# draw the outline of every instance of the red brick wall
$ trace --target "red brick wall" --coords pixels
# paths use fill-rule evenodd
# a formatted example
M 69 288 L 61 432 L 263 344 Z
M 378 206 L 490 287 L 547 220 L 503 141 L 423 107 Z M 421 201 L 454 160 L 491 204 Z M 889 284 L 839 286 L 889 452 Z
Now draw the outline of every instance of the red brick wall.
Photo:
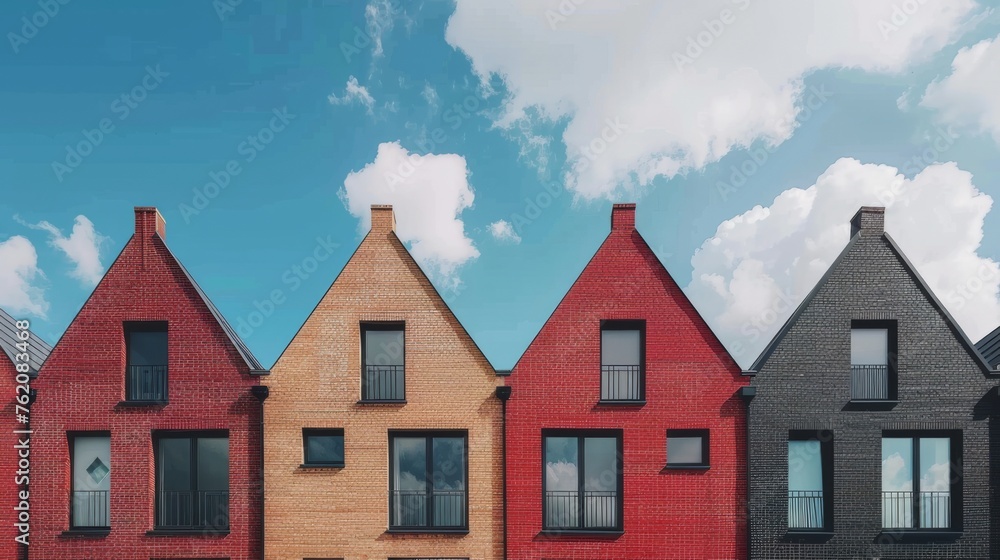
M 142 220 L 143 230 L 132 238 L 65 333 L 43 367 L 35 384 L 39 394 L 31 414 L 36 431 L 32 443 L 32 538 L 29 557 L 49 560 L 183 558 L 260 559 L 261 515 L 259 506 L 260 438 L 260 406 L 249 390 L 258 382 L 209 311 L 153 231 L 155 220 Z M 191 430 L 225 429 L 229 431 L 230 475 L 230 534 L 203 536 L 147 536 L 154 523 L 154 473 L 151 431 L 176 429 Z M 111 533 L 103 537 L 65 536 L 70 516 L 70 452 L 67 431 L 111 431 Z M 122 322 L 134 320 L 168 320 L 169 370 L 169 405 L 131 409 L 117 405 L 123 400 L 125 360 Z
M 745 496 L 745 408 L 736 393 L 746 382 L 731 359 L 633 226 L 633 209 L 615 209 L 615 228 L 519 361 L 508 381 L 514 391 L 507 406 L 508 546 L 510 559 L 705 558 L 746 558 Z M 624 534 L 616 537 L 542 536 L 542 430 L 548 428 L 623 428 Z M 596 407 L 600 394 L 600 321 L 604 319 L 644 319 L 646 323 L 646 404 L 641 407 Z M 710 428 L 710 468 L 705 471 L 662 471 L 666 463 L 666 430 L 674 428 Z
M 13 364 L 1 350 L 0 352 L 0 420 L 0 472 L 0 533 L 0 558 L 16 559 L 20 547 L 14 540 L 18 533 L 14 525 L 17 521 L 17 513 L 13 509 L 18 503 L 18 487 L 15 483 L 15 472 L 18 468 L 18 459 L 17 452 L 14 447 L 19 439 L 11 432 L 16 429 L 24 429 L 26 426 L 17 423 L 15 419 L 15 380 L 16 372 Z

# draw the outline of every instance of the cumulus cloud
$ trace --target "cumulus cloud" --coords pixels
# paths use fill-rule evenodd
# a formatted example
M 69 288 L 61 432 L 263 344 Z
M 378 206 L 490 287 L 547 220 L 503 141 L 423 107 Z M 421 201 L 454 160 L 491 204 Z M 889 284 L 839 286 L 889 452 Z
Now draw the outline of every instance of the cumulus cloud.
M 72 231 L 68 237 L 63 235 L 61 230 L 47 221 L 42 221 L 35 224 L 26 223 L 15 216 L 16 220 L 30 228 L 46 231 L 51 235 L 49 244 L 60 251 L 73 263 L 74 267 L 70 272 L 70 276 L 78 280 L 86 286 L 95 286 L 104 275 L 104 267 L 100 259 L 100 248 L 107 238 L 96 231 L 93 223 L 85 215 L 78 215 L 75 219 Z
M 38 266 L 36 250 L 31 242 L 23 236 L 13 236 L 0 243 L 0 307 L 15 315 L 26 313 L 41 318 L 45 318 L 50 304 L 45 300 L 43 290 L 32 283 L 39 277 L 44 279 L 44 274 Z
M 521 243 L 521 238 L 514 230 L 511 224 L 505 220 L 501 219 L 488 225 L 491 234 L 496 241 L 517 244 Z
M 749 0 L 717 0 L 701 2 L 642 0 L 625 4 L 614 0 L 557 3 L 526 0 L 487 4 L 476 0 L 459 0 L 446 29 L 446 41 L 466 54 L 484 85 L 497 76 L 506 83 L 508 94 L 496 123 L 500 128 L 513 129 L 526 120 L 566 124 L 561 137 L 566 155 L 565 182 L 582 199 L 610 198 L 645 187 L 655 179 L 698 169 L 756 141 L 776 146 L 791 136 L 803 104 L 804 76 L 821 68 L 852 68 L 870 72 L 897 73 L 956 39 L 983 10 L 972 0 L 914 3 L 915 9 L 901 10 L 898 0 L 847 0 L 840 2 L 789 0 L 756 3 Z M 609 122 L 620 123 L 618 136 L 609 128 Z
M 368 114 L 372 114 L 375 101 L 367 89 L 363 86 L 359 85 L 358 81 L 352 74 L 347 81 L 344 94 L 339 97 L 333 93 L 328 96 L 328 101 L 334 105 L 349 105 L 359 103 L 365 107 Z
M 767 207 L 758 206 L 719 225 L 714 236 L 704 242 L 692 258 L 692 280 L 686 291 L 741 365 L 748 366 L 843 249 L 849 239 L 849 219 L 861 205 L 886 206 L 886 228 L 936 294 L 974 341 L 1000 324 L 1000 263 L 978 255 L 985 219 L 993 200 L 974 186 L 971 174 L 950 163 L 930 165 L 912 178 L 905 178 L 894 166 L 865 164 L 846 157 L 832 164 L 810 187 L 785 190 Z
M 456 154 L 411 154 L 397 142 L 379 144 L 376 159 L 359 171 L 352 171 L 346 178 L 339 194 L 349 212 L 360 220 L 359 230 L 363 232 L 370 228 L 370 204 L 393 204 L 396 221 L 396 234 L 404 243 L 408 243 L 413 256 L 434 279 L 452 290 L 460 284 L 458 269 L 467 262 L 478 257 L 480 253 L 466 235 L 461 213 L 473 204 L 474 194 L 469 182 L 465 158 Z
M 912 478 L 911 467 L 900 453 L 896 452 L 883 459 L 882 464 L 882 487 L 883 491 L 907 491 L 912 490 Z
M 973 46 L 961 49 L 952 62 L 951 74 L 943 79 L 934 81 L 928 86 L 920 103 L 922 106 L 937 110 L 940 120 L 957 126 L 970 127 L 979 132 L 989 134 L 1000 145 L 1000 97 L 996 94 L 1000 87 L 1000 35 L 996 38 L 982 41 Z

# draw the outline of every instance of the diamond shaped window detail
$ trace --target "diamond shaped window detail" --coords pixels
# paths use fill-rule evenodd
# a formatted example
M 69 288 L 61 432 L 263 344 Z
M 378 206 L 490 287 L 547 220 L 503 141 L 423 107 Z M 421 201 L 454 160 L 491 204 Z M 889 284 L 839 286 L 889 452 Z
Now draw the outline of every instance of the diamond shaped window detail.
M 96 484 L 100 484 L 108 475 L 111 469 L 102 462 L 100 458 L 95 458 L 93 462 L 88 466 L 86 470 Z

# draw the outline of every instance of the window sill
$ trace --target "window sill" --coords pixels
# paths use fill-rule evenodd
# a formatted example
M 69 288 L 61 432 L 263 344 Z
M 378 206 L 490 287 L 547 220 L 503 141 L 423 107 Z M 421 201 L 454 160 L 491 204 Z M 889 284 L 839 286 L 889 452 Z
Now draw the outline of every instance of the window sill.
M 423 528 L 417 527 L 419 528 L 390 528 L 385 531 L 386 534 L 430 534 L 453 535 L 465 535 L 469 534 L 469 530 L 467 527 L 463 528 L 435 528 L 431 527 Z
M 810 542 L 815 543 L 819 543 L 828 541 L 834 536 L 834 532 L 823 529 L 795 529 L 789 528 L 784 536 L 784 541 Z
M 215 536 L 225 536 L 230 534 L 230 528 L 225 528 L 214 529 L 208 528 L 186 528 L 182 529 L 166 528 L 159 528 L 147 531 L 146 536 L 204 536 L 208 537 Z
M 119 407 L 160 407 L 168 405 L 168 401 L 147 401 L 127 400 L 123 400 L 116 405 Z
M 111 530 L 108 526 L 107 528 L 76 528 L 67 530 L 62 532 L 60 536 L 67 537 L 83 537 L 102 538 L 108 536 Z
M 299 469 L 318 470 L 339 470 L 344 468 L 346 466 L 343 464 L 310 464 L 304 463 L 299 466 Z
M 597 405 L 603 407 L 607 406 L 620 407 L 641 407 L 646 405 L 646 400 L 599 400 Z
M 544 529 L 537 535 L 547 537 L 565 537 L 569 538 L 580 537 L 595 537 L 615 539 L 624 535 L 624 530 L 598 530 L 576 529 Z
M 675 471 L 706 471 L 710 469 L 710 465 L 673 465 L 667 464 L 661 471 L 661 473 Z
M 898 530 L 884 529 L 878 535 L 877 542 L 881 544 L 904 543 L 919 543 L 952 542 L 964 536 L 962 531 L 938 530 L 922 530 L 918 529 L 910 530 Z
M 356 402 L 357 405 L 404 405 L 408 402 L 404 399 L 392 400 L 367 400 L 363 399 Z
M 890 410 L 901 402 L 897 400 L 851 400 L 844 406 L 844 410 Z

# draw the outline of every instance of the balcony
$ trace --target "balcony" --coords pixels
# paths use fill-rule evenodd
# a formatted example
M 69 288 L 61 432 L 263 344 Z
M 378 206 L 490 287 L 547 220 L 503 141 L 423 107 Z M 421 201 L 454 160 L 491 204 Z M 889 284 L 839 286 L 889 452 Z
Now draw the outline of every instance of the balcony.
M 403 365 L 365 365 L 362 376 L 362 401 L 373 402 L 400 402 L 405 400 L 405 378 Z
M 72 491 L 72 529 L 106 529 L 110 527 L 109 513 L 110 505 L 109 491 Z
M 229 493 L 221 491 L 162 491 L 158 493 L 157 514 L 157 529 L 229 529 Z
M 949 529 L 951 525 L 951 507 L 950 492 L 919 492 L 919 499 L 915 502 L 914 497 L 916 493 L 909 491 L 883 491 L 882 496 L 882 509 L 883 529 Z M 920 521 L 915 525 L 914 520 Z
M 850 396 L 852 401 L 889 401 L 889 367 L 885 365 L 855 365 L 851 364 L 851 373 Z
M 631 402 L 638 403 L 643 402 L 642 372 L 641 365 L 601 365 L 601 395 L 600 399 L 602 402 L 623 403 Z
M 126 386 L 126 401 L 133 402 L 167 402 L 167 377 L 168 369 L 167 365 L 129 365 L 127 369 Z
M 443 491 L 435 490 L 431 491 L 417 490 L 398 490 L 392 492 L 393 516 L 391 528 L 396 529 L 462 529 L 467 526 L 466 515 L 466 492 L 461 490 Z
M 583 491 L 582 512 L 581 510 L 580 493 L 575 491 L 546 491 L 545 496 L 545 529 L 591 530 L 598 531 L 609 531 L 618 530 L 618 497 L 616 491 Z
M 795 530 L 816 530 L 825 528 L 824 510 L 824 500 L 822 491 L 788 491 L 788 528 Z

